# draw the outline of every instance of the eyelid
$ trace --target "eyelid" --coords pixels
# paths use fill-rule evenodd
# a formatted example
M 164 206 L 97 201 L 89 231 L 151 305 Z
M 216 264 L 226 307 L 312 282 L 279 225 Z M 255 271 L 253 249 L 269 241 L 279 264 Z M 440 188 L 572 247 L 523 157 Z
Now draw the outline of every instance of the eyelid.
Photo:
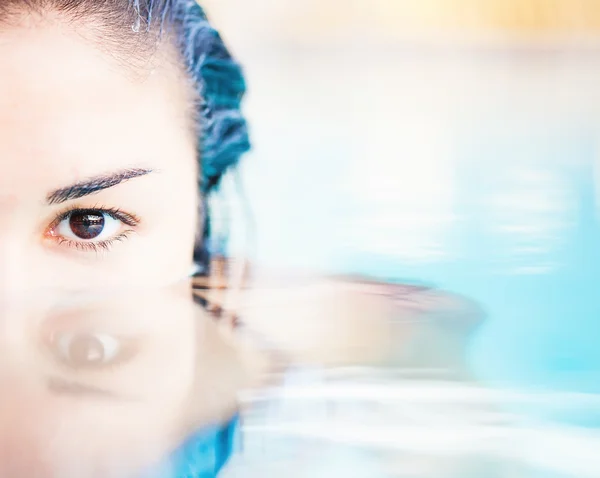
M 97 213 L 103 213 L 108 215 L 115 219 L 116 219 L 131 227 L 137 227 L 140 223 L 140 219 L 134 215 L 123 211 L 118 208 L 99 206 L 95 206 L 91 207 L 70 207 L 57 214 L 50 227 L 54 227 L 69 216 L 74 214 Z

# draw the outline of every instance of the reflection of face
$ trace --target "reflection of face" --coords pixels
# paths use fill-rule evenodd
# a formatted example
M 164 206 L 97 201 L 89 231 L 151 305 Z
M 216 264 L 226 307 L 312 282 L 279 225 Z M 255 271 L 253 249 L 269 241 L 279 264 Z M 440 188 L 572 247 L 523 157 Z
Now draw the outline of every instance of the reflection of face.
M 197 338 L 201 337 L 197 319 L 192 313 L 192 304 L 180 287 L 148 291 L 134 290 L 116 294 L 103 293 L 93 297 L 68 297 L 40 314 L 22 314 L 28 322 L 27 334 L 19 345 L 13 345 L 9 352 L 11 360 L 4 360 L 0 371 L 2 384 L 10 393 L 0 399 L 0 447 L 7 455 L 0 455 L 0 477 L 4 468 L 9 475 L 33 472 L 12 459 L 24 449 L 39 461 L 28 465 L 42 467 L 46 476 L 78 476 L 76 466 L 82 466 L 86 476 L 94 476 L 89 467 L 102 476 L 110 476 L 111 468 L 121 470 L 150 462 L 161 456 L 181 438 L 185 410 L 196 374 Z
M 165 292 L 139 298 L 133 293 L 127 300 L 105 298 L 83 306 L 32 314 L 40 290 L 75 291 L 83 295 L 91 291 L 155 288 L 176 282 L 190 272 L 198 209 L 196 178 L 195 144 L 186 113 L 186 93 L 174 67 L 160 64 L 148 75 L 134 76 L 67 28 L 40 22 L 35 28 L 28 25 L 0 30 L 0 299 L 0 451 L 0 476 L 93 476 L 83 463 L 102 463 L 101 476 L 111 476 L 108 470 L 120 457 L 158 453 L 167 444 L 152 441 L 158 437 L 167 441 L 172 423 L 191 386 L 194 356 L 193 325 L 188 302 Z

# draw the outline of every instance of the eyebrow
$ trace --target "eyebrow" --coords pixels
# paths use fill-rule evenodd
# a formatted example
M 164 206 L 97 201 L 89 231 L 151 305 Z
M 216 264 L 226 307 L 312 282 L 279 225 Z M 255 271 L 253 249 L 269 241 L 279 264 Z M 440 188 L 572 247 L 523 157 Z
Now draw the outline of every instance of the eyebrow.
M 94 194 L 98 192 L 118 185 L 129 180 L 149 174 L 154 171 L 150 169 L 136 168 L 126 169 L 107 174 L 96 176 L 50 192 L 46 197 L 46 203 L 49 205 L 55 205 Z

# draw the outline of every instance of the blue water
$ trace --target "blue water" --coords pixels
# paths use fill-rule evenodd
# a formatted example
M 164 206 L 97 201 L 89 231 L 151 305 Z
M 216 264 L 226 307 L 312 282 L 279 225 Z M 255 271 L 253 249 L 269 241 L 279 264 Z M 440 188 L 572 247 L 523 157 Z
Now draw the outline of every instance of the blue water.
M 600 307 L 598 284 L 600 265 L 600 234 L 594 177 L 594 165 L 598 151 L 596 137 L 592 134 L 578 133 L 544 138 L 540 142 L 512 138 L 484 138 L 458 149 L 461 165 L 458 171 L 460 198 L 456 207 L 457 220 L 453 227 L 459 250 L 454 251 L 452 259 L 408 266 L 400 259 L 374 255 L 350 255 L 338 262 L 339 266 L 349 272 L 361 272 L 393 280 L 424 281 L 468 296 L 482 305 L 488 318 L 470 342 L 469 365 L 480 380 L 493 386 L 593 393 L 600 393 L 600 350 L 598 346 Z M 600 412 L 580 411 L 564 403 L 564 408 L 528 410 L 535 415 L 585 426 L 600 426 Z M 500 202 L 499 211 L 492 212 L 494 202 Z M 515 155 L 521 156 L 523 161 L 515 162 Z
M 597 93 L 600 70 L 594 56 L 545 54 L 449 55 L 356 54 L 345 59 L 324 53 L 318 58 L 291 52 L 271 58 L 263 57 L 249 72 L 251 96 L 248 106 L 257 150 L 248 159 L 246 177 L 256 216 L 260 261 L 271 265 L 360 274 L 401 282 L 425 283 L 472 298 L 486 311 L 486 321 L 469 340 L 468 365 L 481 382 L 497 387 L 600 393 L 599 311 L 600 251 L 596 173 L 600 158 L 600 98 Z M 600 413 L 582 412 L 564 403 L 564 408 L 528 410 L 535 415 L 587 426 L 600 426 Z

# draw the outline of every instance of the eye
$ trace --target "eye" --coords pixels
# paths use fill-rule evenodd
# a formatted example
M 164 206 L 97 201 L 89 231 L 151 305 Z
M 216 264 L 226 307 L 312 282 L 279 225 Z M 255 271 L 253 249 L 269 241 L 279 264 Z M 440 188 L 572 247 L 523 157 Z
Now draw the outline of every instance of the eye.
M 53 334 L 49 344 L 52 352 L 59 361 L 73 368 L 98 368 L 110 365 L 122 361 L 127 354 L 128 347 L 118 338 L 107 334 L 97 333 L 81 333 L 66 332 Z
M 136 217 L 116 209 L 95 208 L 97 209 L 73 209 L 59 215 L 48 230 L 45 236 L 55 239 L 59 244 L 81 250 L 93 250 L 106 249 L 114 243 L 127 237 L 140 222 Z M 131 229 L 125 229 L 126 224 Z
M 83 240 L 87 241 L 96 240 L 100 241 L 108 239 L 117 234 L 121 228 L 122 222 L 118 219 L 105 212 L 92 210 L 88 211 L 73 211 L 66 217 L 59 222 L 55 229 L 57 234 L 67 239 L 76 240 Z

